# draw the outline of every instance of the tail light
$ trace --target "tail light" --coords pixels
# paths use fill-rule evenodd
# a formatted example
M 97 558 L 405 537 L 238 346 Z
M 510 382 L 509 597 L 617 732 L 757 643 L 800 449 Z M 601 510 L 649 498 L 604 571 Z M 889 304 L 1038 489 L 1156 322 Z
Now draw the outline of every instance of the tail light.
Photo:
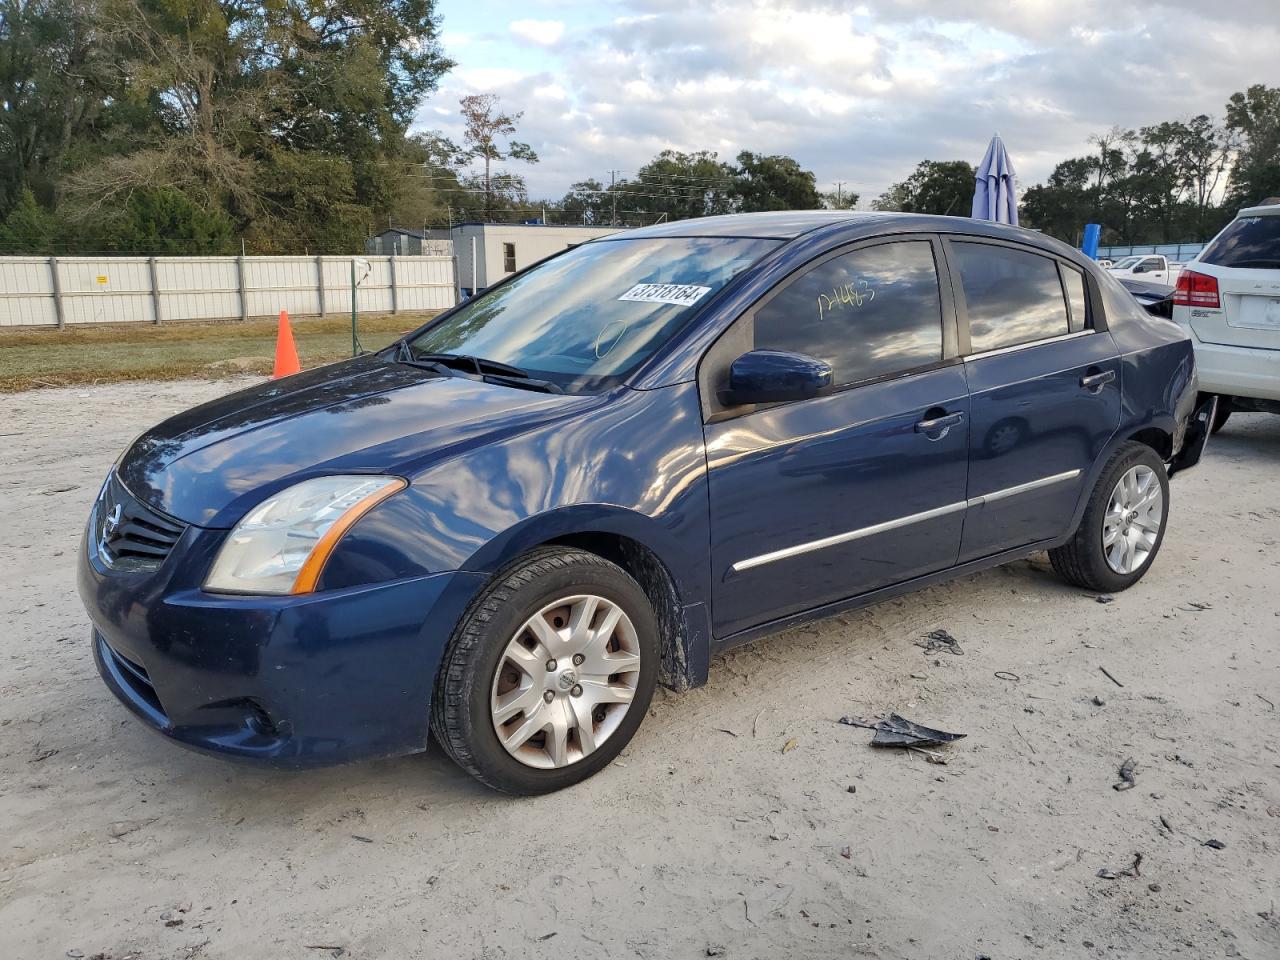
M 1218 281 L 1216 277 L 1187 270 L 1184 270 L 1177 278 L 1173 301 L 1175 305 L 1220 308 L 1220 303 Z

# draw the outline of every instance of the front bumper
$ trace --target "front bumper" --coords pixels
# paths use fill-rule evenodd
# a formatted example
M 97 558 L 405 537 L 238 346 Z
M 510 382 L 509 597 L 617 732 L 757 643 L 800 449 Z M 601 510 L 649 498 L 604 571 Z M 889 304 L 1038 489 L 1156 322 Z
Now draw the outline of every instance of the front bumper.
M 78 588 L 92 622 L 95 660 L 107 687 L 147 725 L 186 746 L 291 767 L 318 766 L 423 750 L 427 743 L 430 701 L 437 667 L 454 626 L 484 579 L 479 573 L 448 573 L 294 597 L 251 597 L 216 595 L 180 586 L 216 546 L 222 532 L 191 529 L 158 571 L 146 574 L 121 574 L 107 567 L 90 541 L 80 549 Z

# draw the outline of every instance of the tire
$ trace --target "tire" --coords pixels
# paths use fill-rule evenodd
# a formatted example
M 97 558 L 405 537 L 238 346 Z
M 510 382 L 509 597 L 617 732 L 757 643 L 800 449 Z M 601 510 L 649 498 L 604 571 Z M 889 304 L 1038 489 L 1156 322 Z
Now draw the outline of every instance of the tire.
M 657 681 L 660 646 L 656 619 L 645 593 L 627 573 L 610 561 L 578 549 L 538 548 L 499 571 L 465 611 L 445 651 L 432 699 L 431 731 L 446 753 L 465 771 L 492 788 L 512 794 L 533 795 L 562 789 L 588 778 L 611 762 L 632 738 L 647 712 Z M 499 735 L 499 714 L 524 701 L 528 702 L 510 717 L 502 717 L 502 729 L 509 742 L 527 738 L 509 749 Z M 621 611 L 605 643 L 597 643 L 615 608 Z M 535 631 L 535 616 L 550 633 Z M 586 647 L 576 645 L 583 636 L 593 638 Z M 574 628 L 585 617 L 585 633 Z M 629 703 L 617 702 L 631 690 Z
M 1051 563 L 1056 572 L 1070 583 L 1086 589 L 1109 593 L 1122 591 L 1136 583 L 1149 569 L 1159 551 L 1167 525 L 1169 502 L 1169 483 L 1164 463 L 1152 448 L 1135 442 L 1127 442 L 1114 452 L 1105 465 L 1092 492 L 1078 528 L 1068 543 L 1049 551 Z M 1114 495 L 1126 497 L 1117 487 L 1127 476 L 1149 482 L 1135 492 L 1131 503 L 1143 504 L 1136 509 L 1121 514 L 1111 510 Z M 1159 504 L 1141 502 L 1151 491 L 1151 483 L 1159 492 Z M 1104 545 L 1104 538 L 1114 531 L 1125 531 L 1115 536 L 1110 552 Z M 1152 539 L 1150 527 L 1157 514 L 1159 523 Z
M 1220 395 L 1214 417 L 1210 426 L 1210 436 L 1214 435 L 1218 433 L 1226 423 L 1233 411 L 1229 397 Z

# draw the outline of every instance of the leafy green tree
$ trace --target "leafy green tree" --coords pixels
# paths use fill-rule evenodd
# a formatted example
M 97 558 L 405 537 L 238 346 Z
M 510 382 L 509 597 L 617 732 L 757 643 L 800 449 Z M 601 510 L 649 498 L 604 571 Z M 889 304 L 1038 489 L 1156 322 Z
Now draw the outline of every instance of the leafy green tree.
M 1256 204 L 1269 197 L 1280 196 L 1280 88 L 1256 84 L 1244 91 L 1233 94 L 1226 107 L 1226 124 L 1241 140 L 1227 195 L 1228 205 L 1235 208 Z
M 671 220 L 728 213 L 734 209 L 735 168 L 721 161 L 714 151 L 700 151 L 692 153 L 664 150 L 638 170 L 634 179 L 621 180 L 611 187 L 609 197 L 623 219 L 628 214 L 648 216 L 665 214 Z
M 45 209 L 54 211 L 67 237 L 128 243 L 132 231 L 148 237 L 148 224 L 167 223 L 166 230 L 190 229 L 189 245 L 217 244 L 227 221 L 250 238 L 274 234 L 276 247 L 305 248 L 311 239 L 357 247 L 369 224 L 405 209 L 417 214 L 434 209 L 430 191 L 404 185 L 416 152 L 405 133 L 420 103 L 451 64 L 440 49 L 434 0 L 0 0 L 0 217 L 10 212 L 26 188 Z
M 8 254 L 51 249 L 52 245 L 58 240 L 58 223 L 53 214 L 39 204 L 30 189 L 22 189 L 17 202 L 0 226 L 0 254 Z
M 1057 164 L 1046 183 L 1033 186 L 1024 191 L 1020 211 L 1020 222 L 1074 245 L 1079 242 L 1083 224 L 1097 218 L 1099 190 L 1092 183 L 1094 168 L 1091 157 L 1068 159 Z
M 967 216 L 971 209 L 976 181 L 976 169 L 965 160 L 941 161 L 923 160 L 907 179 L 893 185 L 872 203 L 875 209 L 954 216 Z
M 97 225 L 94 232 L 93 245 L 106 249 L 123 252 L 135 251 L 159 254 L 188 255 L 228 255 L 238 251 L 239 245 L 236 239 L 236 224 L 222 208 L 206 209 L 193 202 L 185 193 L 175 188 L 162 186 L 137 191 L 129 199 L 122 213 L 111 221 Z
M 1207 114 L 1200 114 L 1186 121 L 1172 121 L 1141 129 L 1141 136 L 1154 150 L 1169 152 L 1174 167 L 1180 201 L 1191 206 L 1192 228 L 1195 235 L 1202 236 L 1222 218 L 1214 203 L 1220 186 L 1225 181 L 1237 143 L 1237 137 L 1230 128 L 1216 123 Z
M 254 223 L 249 237 L 255 253 L 283 253 L 303 248 L 310 252 L 341 252 L 356 249 L 373 229 L 368 208 L 358 203 L 355 167 L 348 159 L 318 152 L 278 150 L 272 153 L 263 165 L 261 195 L 262 213 Z
M 836 210 L 851 210 L 855 208 L 860 198 L 856 192 L 841 189 L 820 194 L 822 208 Z
M 538 155 L 529 145 L 511 138 L 516 131 L 516 124 L 522 116 L 522 112 L 506 113 L 500 107 L 500 98 L 494 94 L 464 96 L 459 100 L 464 124 L 464 150 L 469 158 L 482 160 L 484 164 L 484 180 L 475 182 L 482 190 L 485 198 L 484 209 L 485 218 L 489 220 L 494 208 L 495 196 L 507 206 L 524 195 L 523 180 L 513 175 L 500 173 L 496 178 L 492 173 L 492 164 L 511 159 L 533 164 L 538 162 Z
M 591 224 L 606 224 L 612 221 L 612 209 L 605 186 L 599 181 L 591 178 L 573 184 L 563 198 L 553 208 L 563 214 L 563 222 L 581 222 Z
M 60 163 L 76 143 L 96 139 L 96 128 L 113 113 L 113 98 L 121 92 L 122 70 L 115 54 L 120 29 L 114 24 L 108 0 L 0 0 L 0 218 L 9 212 L 27 189 L 47 207 L 55 200 Z
M 819 209 L 823 200 L 816 187 L 816 179 L 813 173 L 803 169 L 795 159 L 786 156 L 757 154 L 744 150 L 738 154 L 733 193 L 740 205 L 738 209 L 744 212 L 779 210 Z

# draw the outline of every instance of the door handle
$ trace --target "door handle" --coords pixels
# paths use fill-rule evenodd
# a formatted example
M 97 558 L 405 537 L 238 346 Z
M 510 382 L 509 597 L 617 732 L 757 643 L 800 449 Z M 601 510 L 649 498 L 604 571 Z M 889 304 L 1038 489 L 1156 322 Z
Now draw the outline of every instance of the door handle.
M 955 412 L 949 414 L 945 414 L 917 422 L 914 427 L 915 432 L 927 434 L 929 440 L 939 440 L 945 437 L 950 428 L 962 422 L 964 418 L 963 412 Z
M 1104 385 L 1115 380 L 1115 370 L 1104 371 L 1088 374 L 1081 378 L 1080 383 L 1081 386 L 1095 393 L 1099 392 Z

